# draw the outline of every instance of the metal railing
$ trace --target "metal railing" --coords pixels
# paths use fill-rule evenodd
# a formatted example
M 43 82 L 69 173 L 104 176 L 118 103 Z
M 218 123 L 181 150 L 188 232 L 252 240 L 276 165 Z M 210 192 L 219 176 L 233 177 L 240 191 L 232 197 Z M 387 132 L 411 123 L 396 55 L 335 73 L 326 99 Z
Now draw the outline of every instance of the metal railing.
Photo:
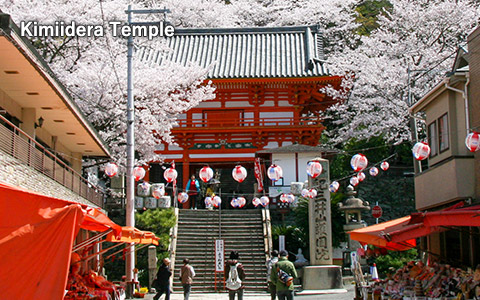
M 227 119 L 200 119 L 188 120 L 184 119 L 178 120 L 178 124 L 177 128 L 198 128 L 221 127 L 267 127 L 290 126 L 318 126 L 322 124 L 321 118 L 317 117 L 302 117 L 300 118 L 249 118 Z
M 104 196 L 100 189 L 94 185 L 90 183 L 53 153 L 44 147 L 19 128 L 2 116 L 0 114 L 0 150 L 29 166 L 59 183 L 82 197 L 103 208 L 104 205 L 103 200 Z

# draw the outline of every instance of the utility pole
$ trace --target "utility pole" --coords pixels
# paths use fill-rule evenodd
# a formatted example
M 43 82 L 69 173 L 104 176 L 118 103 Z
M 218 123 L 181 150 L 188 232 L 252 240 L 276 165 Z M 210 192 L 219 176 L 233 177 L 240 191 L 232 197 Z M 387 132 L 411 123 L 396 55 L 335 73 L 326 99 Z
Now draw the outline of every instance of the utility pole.
M 132 69 L 133 71 L 133 36 L 131 33 L 128 37 L 127 45 L 128 49 L 127 56 L 127 137 L 126 141 L 127 167 L 126 173 L 127 177 L 126 182 L 126 226 L 134 227 L 135 225 L 134 205 L 135 189 L 135 181 L 133 175 L 135 147 L 134 126 L 135 126 L 133 80 Z M 132 243 L 127 246 L 126 259 L 126 277 L 127 287 L 126 294 L 127 298 L 132 298 L 134 289 L 134 282 L 133 271 L 135 267 L 135 250 L 134 243 Z M 132 10 L 131 5 L 128 5 L 128 10 L 126 12 L 128 16 L 127 21 L 128 26 L 136 25 L 132 21 L 132 14 L 146 14 L 161 13 L 165 14 L 171 12 L 166 9 L 158 9 Z M 158 25 L 158 22 L 143 23 L 143 25 Z

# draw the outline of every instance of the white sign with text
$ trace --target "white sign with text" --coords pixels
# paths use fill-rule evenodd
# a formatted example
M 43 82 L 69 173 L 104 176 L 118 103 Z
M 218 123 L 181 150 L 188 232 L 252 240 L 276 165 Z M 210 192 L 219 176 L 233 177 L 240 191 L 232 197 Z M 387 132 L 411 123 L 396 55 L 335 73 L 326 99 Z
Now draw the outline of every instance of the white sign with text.
M 218 239 L 216 240 L 215 241 L 215 271 L 218 272 L 223 272 L 224 270 L 224 240 Z

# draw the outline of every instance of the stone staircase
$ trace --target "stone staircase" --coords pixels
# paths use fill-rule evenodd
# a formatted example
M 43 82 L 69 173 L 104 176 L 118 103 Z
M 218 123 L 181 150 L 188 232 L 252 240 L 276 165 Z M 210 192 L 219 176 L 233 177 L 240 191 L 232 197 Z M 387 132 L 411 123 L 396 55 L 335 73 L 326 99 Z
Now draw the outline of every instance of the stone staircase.
M 253 292 L 266 291 L 266 253 L 269 249 L 268 237 L 270 232 L 268 214 L 265 210 L 257 209 L 217 210 L 195 210 L 179 209 L 175 256 L 173 286 L 174 293 L 182 291 L 182 287 L 179 279 L 180 269 L 183 264 L 183 259 L 188 257 L 196 273 L 192 287 L 192 292 L 210 292 L 215 290 L 215 239 L 224 239 L 225 255 L 225 261 L 227 260 L 231 251 L 238 251 L 240 257 L 239 261 L 244 265 L 246 273 L 246 292 Z M 223 273 L 217 273 L 217 290 L 224 290 L 223 283 Z

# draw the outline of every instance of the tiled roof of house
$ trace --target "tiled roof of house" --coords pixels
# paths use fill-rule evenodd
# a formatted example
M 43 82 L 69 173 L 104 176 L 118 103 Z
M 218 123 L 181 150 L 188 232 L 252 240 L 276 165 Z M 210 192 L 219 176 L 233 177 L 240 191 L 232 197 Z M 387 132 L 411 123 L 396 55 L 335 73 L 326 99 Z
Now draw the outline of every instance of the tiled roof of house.
M 176 29 L 174 37 L 167 38 L 167 44 L 173 51 L 163 54 L 158 50 L 147 48 L 141 48 L 136 51 L 142 60 L 160 63 L 165 59 L 184 65 L 192 62 L 198 64 L 202 67 L 211 67 L 207 77 L 211 79 L 232 78 L 271 78 L 294 77 L 315 77 L 329 75 L 325 65 L 322 36 L 318 26 L 300 26 L 296 27 L 274 27 L 240 28 L 190 29 Z

